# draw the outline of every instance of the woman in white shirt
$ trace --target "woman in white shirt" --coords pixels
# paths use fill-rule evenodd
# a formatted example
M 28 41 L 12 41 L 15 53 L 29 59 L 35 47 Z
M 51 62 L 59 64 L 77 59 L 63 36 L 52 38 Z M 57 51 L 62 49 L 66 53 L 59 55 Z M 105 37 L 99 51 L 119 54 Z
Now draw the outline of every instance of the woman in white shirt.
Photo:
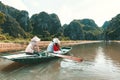
M 25 50 L 26 53 L 29 54 L 38 54 L 39 51 L 40 53 L 39 45 L 40 39 L 36 36 L 32 38 L 31 41 Z

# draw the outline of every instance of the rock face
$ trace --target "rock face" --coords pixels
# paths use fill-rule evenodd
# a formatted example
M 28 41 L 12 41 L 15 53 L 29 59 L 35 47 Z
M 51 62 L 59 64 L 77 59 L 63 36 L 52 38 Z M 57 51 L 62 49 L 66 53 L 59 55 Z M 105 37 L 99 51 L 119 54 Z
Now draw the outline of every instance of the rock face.
M 94 28 L 98 27 L 96 23 L 95 24 L 94 20 L 90 19 L 83 19 L 78 21 L 82 24 L 83 24 L 87 27 L 94 27 Z
M 29 19 L 28 12 L 26 11 L 20 11 L 18 15 L 16 15 L 18 16 L 14 18 L 19 22 L 20 26 L 24 29 L 25 32 L 31 32 L 32 31 L 32 27 Z
M 0 22 L 0 27 L 3 31 L 3 33 L 7 33 L 8 35 L 16 38 L 20 37 L 24 37 L 24 38 L 28 36 L 37 35 L 37 36 L 45 38 L 45 37 L 49 37 L 53 35 L 53 36 L 58 35 L 56 36 L 61 36 L 61 35 L 63 32 L 63 27 L 62 29 L 60 21 L 57 15 L 53 13 L 54 14 L 49 14 L 45 12 L 41 12 L 38 14 L 34 14 L 29 20 L 28 12 L 23 10 L 21 11 L 9 6 L 5 5 L 4 4 L 0 2 L 0 9 L 1 13 L 5 14 L 6 18 L 5 16 L 6 21 L 4 23 L 2 22 L 2 25 Z M 1 19 L 1 21 L 5 21 L 2 19 Z
M 29 15 L 28 12 L 23 10 L 21 11 L 9 6 L 5 5 L 0 2 L 0 11 L 7 15 L 7 16 L 11 16 L 11 17 L 15 18 L 15 19 L 20 25 L 24 30 L 28 32 L 31 31 L 32 27 L 30 24 L 29 16 L 27 15 Z
M 64 31 L 64 35 L 68 37 L 73 40 L 79 40 L 84 39 L 84 33 L 82 27 L 82 26 L 79 22 L 75 20 L 76 21 L 72 21 L 69 25 L 65 27 Z
M 70 37 L 70 39 L 77 40 L 96 40 L 101 39 L 102 30 L 98 27 L 92 19 L 84 19 L 82 20 L 76 20 L 72 21 L 69 25 L 65 25 L 64 28 L 65 28 L 64 33 L 65 36 Z
M 12 7 L 5 5 L 0 2 L 0 9 L 1 13 L 4 13 L 6 17 L 5 16 L 6 20 L 1 26 L 2 30 L 3 28 L 3 33 L 7 33 L 10 35 L 8 36 L 18 37 L 22 36 L 20 37 L 26 37 L 25 34 L 26 36 L 25 31 L 28 32 L 30 32 L 32 28 L 30 25 L 29 17 L 28 16 L 28 12 L 26 11 L 20 11 Z M 13 31 L 14 29 L 14 33 L 13 35 Z
M 102 26 L 103 30 L 106 30 L 110 23 L 110 21 L 105 21 L 103 25 Z
M 61 24 L 59 19 L 57 15 L 55 14 L 49 14 L 45 12 L 41 12 L 41 13 L 33 15 L 30 20 L 31 20 L 31 21 L 33 28 L 33 34 L 37 35 L 39 35 L 37 34 L 42 35 L 46 32 L 46 34 L 53 35 L 58 33 L 60 28 L 61 28 Z
M 102 38 L 102 32 L 103 32 L 101 28 L 97 26 L 97 24 L 93 21 L 95 20 L 89 19 L 84 19 L 80 20 L 80 24 L 81 23 L 84 25 L 83 28 L 85 36 L 85 40 L 101 40 Z
M 113 18 L 112 17 L 112 21 L 111 19 L 110 22 L 106 30 L 104 32 L 106 41 L 107 40 L 120 40 L 120 34 L 119 36 L 120 32 L 120 14 L 119 14 Z
M 8 16 L 6 15 L 5 19 L 7 20 L 4 22 L 5 23 L 1 25 L 1 28 L 4 30 L 1 32 L 6 33 L 11 36 L 16 37 L 24 37 L 22 38 L 26 37 L 26 35 L 25 31 L 21 28 L 19 24 L 15 19 L 10 16 Z

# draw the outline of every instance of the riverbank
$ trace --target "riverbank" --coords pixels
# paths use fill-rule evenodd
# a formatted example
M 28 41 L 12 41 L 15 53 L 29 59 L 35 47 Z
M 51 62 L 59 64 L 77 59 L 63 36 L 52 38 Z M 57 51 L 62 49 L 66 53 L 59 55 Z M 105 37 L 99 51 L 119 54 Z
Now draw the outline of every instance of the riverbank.
M 0 52 L 6 52 L 13 51 L 24 50 L 28 44 L 29 43 L 0 43 Z M 92 43 L 102 42 L 100 41 L 61 41 L 61 46 L 69 46 L 81 44 Z M 42 48 L 46 48 L 50 42 L 51 41 L 40 41 L 39 47 Z

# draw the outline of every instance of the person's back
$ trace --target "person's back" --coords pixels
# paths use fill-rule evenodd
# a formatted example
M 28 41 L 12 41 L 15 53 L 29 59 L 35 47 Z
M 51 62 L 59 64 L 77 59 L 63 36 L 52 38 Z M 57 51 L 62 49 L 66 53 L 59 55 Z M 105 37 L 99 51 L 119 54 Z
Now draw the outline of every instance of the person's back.
M 32 44 L 30 43 L 25 50 L 25 52 L 29 54 L 30 52 L 32 54 L 34 52 Z
M 47 50 L 47 52 L 53 52 L 53 48 L 54 42 L 52 42 L 48 45 Z
M 25 51 L 27 54 L 31 54 L 38 53 L 40 50 L 38 44 L 38 42 L 41 40 L 36 36 L 32 38 L 31 41 L 25 50 Z

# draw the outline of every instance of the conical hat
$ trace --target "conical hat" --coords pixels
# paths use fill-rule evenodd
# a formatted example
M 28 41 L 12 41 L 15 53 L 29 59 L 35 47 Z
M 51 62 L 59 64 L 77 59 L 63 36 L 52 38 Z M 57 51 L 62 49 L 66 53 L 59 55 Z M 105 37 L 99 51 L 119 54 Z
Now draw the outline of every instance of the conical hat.
M 53 38 L 53 42 L 56 43 L 60 44 L 60 42 L 58 38 Z
M 33 41 L 41 41 L 39 40 L 41 39 L 36 36 L 35 36 L 30 40 Z

